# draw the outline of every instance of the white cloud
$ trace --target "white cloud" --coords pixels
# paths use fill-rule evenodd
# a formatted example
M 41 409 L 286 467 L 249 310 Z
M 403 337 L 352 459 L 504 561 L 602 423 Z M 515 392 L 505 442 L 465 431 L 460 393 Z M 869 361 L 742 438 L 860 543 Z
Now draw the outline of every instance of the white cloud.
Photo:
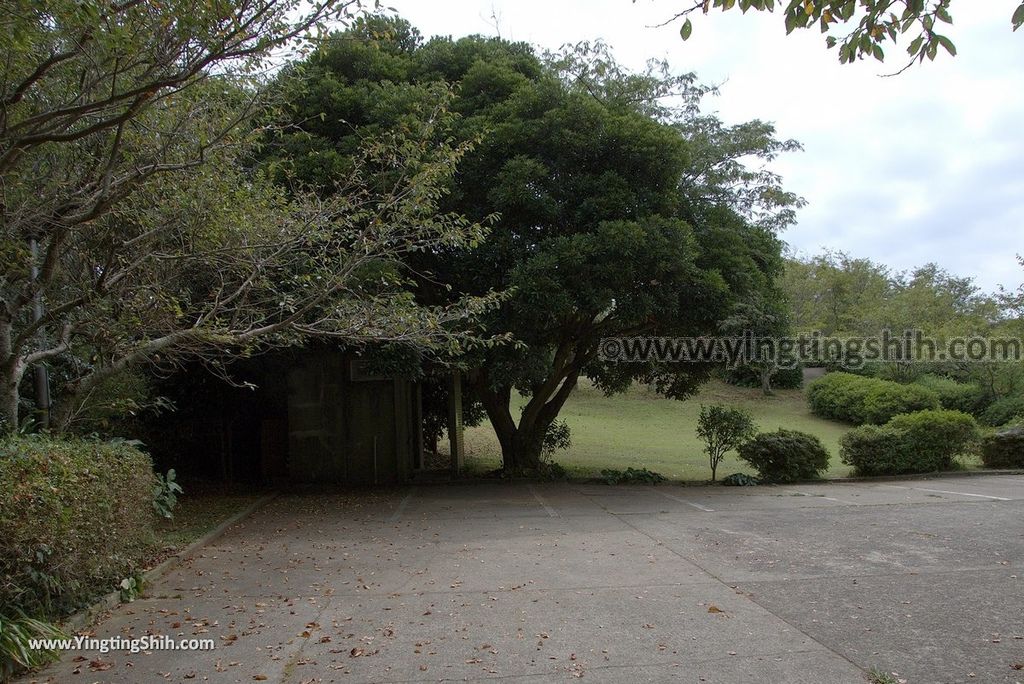
M 721 95 L 707 104 L 729 122 L 758 118 L 775 122 L 780 135 L 801 140 L 806 150 L 776 162 L 789 187 L 811 201 L 785 239 L 805 254 L 827 247 L 873 258 L 901 271 L 932 260 L 958 274 L 973 276 L 987 290 L 1001 283 L 1014 287 L 1024 278 L 1013 255 L 1024 250 L 1024 140 L 1020 136 L 1024 114 L 1024 32 L 1012 33 L 1009 21 L 1017 0 L 952 3 L 956 23 L 949 31 L 961 53 L 955 59 L 945 56 L 892 78 L 879 77 L 902 66 L 900 49 L 888 48 L 889 61 L 841 66 L 815 30 L 785 36 L 781 15 L 727 13 L 696 17 L 693 37 L 685 43 L 678 37 L 678 25 L 651 29 L 688 2 L 669 0 L 392 0 L 398 11 L 427 35 L 496 34 L 553 49 L 565 43 L 598 38 L 608 41 L 622 62 L 638 68 L 649 58 L 666 58 L 679 71 L 694 71 L 706 82 L 722 82 Z

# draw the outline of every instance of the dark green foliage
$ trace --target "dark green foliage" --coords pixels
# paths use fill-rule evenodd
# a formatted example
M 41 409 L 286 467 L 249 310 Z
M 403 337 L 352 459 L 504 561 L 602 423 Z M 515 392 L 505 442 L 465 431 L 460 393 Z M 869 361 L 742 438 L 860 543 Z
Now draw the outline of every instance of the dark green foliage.
M 985 436 L 982 442 L 981 453 L 982 461 L 986 467 L 995 468 L 1024 468 L 1024 427 L 1015 427 Z
M 59 656 L 59 652 L 30 648 L 30 639 L 58 639 L 67 637 L 58 627 L 45 621 L 32 618 L 17 609 L 12 610 L 10 614 L 5 614 L 9 607 L 5 607 L 5 613 L 0 613 L 0 682 L 7 682 L 10 677 L 18 671 L 40 667 Z
M 980 415 L 987 405 L 986 395 L 983 389 L 976 384 L 962 383 L 945 377 L 928 374 L 922 376 L 915 381 L 918 385 L 928 388 L 938 395 L 940 404 L 943 409 L 958 411 L 976 416 Z
M 708 456 L 712 475 L 711 480 L 715 481 L 718 466 L 728 452 L 736 449 L 755 434 L 756 429 L 749 413 L 745 410 L 719 405 L 701 406 L 697 426 L 697 434 L 705 443 L 704 451 Z
M 611 469 L 604 469 L 600 471 L 601 476 L 605 483 L 610 485 L 619 484 L 656 484 L 666 481 L 667 478 L 657 472 L 651 471 L 646 468 L 636 469 L 629 467 L 625 470 Z
M 792 430 L 780 429 L 775 432 L 758 434 L 755 438 L 742 444 L 738 450 L 740 458 L 756 468 L 764 482 L 787 482 L 817 478 L 829 467 L 829 453 L 818 438 L 809 434 Z
M 969 414 L 939 409 L 922 411 L 897 416 L 882 426 L 865 425 L 850 431 L 841 440 L 841 457 L 843 462 L 854 467 L 859 475 L 873 475 L 923 473 L 957 469 L 956 457 L 967 452 L 976 444 L 979 434 L 977 424 Z
M 175 469 L 169 469 L 165 475 L 160 473 L 155 474 L 156 482 L 153 488 L 153 497 L 152 504 L 155 511 L 162 518 L 169 519 L 173 518 L 173 511 L 177 503 L 177 495 L 183 492 L 182 488 L 176 481 L 176 473 Z
M 759 484 L 759 479 L 743 473 L 734 473 L 722 479 L 721 484 L 727 486 L 755 486 Z
M 155 519 L 152 502 L 155 481 L 149 456 L 126 442 L 104 442 L 79 439 L 58 439 L 35 436 L 6 438 L 0 442 L 0 577 L 0 606 L 22 609 L 27 614 L 42 618 L 58 618 L 74 611 L 99 595 L 116 589 L 123 578 L 133 575 L 149 540 Z
M 540 480 L 555 481 L 563 481 L 569 479 L 569 473 L 563 465 L 546 459 L 542 459 L 536 469 L 536 475 Z
M 940 405 L 938 394 L 930 389 L 917 385 L 904 385 L 889 381 L 846 373 L 829 373 L 815 381 L 808 387 L 808 399 L 812 412 L 819 416 L 857 424 L 883 424 L 896 415 L 929 409 L 937 409 Z
M 541 452 L 545 458 L 549 458 L 559 451 L 563 451 L 568 449 L 572 446 L 571 432 L 567 423 L 563 420 L 555 420 L 548 427 L 544 435 Z
M 1016 418 L 1024 416 L 1024 396 L 1011 396 L 999 399 L 994 402 L 981 413 L 980 420 L 984 425 L 995 427 L 1002 426 L 1012 422 Z
M 858 475 L 868 475 L 894 474 L 910 472 L 927 472 L 927 469 L 920 471 L 913 462 L 914 453 L 905 449 L 900 435 L 894 430 L 881 426 L 865 425 L 849 431 L 840 439 L 840 452 L 842 462 L 855 468 Z
M 760 388 L 762 384 L 761 375 L 759 369 L 748 365 L 741 365 L 726 371 L 724 378 L 726 382 L 733 385 L 752 388 Z M 775 389 L 799 389 L 803 383 L 803 369 L 800 365 L 791 369 L 779 369 L 772 375 L 771 386 Z

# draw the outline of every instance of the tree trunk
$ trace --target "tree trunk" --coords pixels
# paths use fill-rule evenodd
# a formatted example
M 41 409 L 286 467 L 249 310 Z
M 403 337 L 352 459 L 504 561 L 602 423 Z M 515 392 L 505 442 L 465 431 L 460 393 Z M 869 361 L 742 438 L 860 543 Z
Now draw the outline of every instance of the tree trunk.
M 761 370 L 761 383 L 762 391 L 765 396 L 770 396 L 773 394 L 771 386 L 771 379 L 774 371 L 769 367 L 766 367 Z
M 549 396 L 533 396 L 526 406 L 517 425 L 511 414 L 511 387 L 503 387 L 496 390 L 489 387 L 483 374 L 478 374 L 472 381 L 473 390 L 480 399 L 491 422 L 501 447 L 503 469 L 510 471 L 536 469 L 540 463 L 544 437 L 549 427 L 555 419 L 577 382 L 578 370 L 569 373 Z
M 18 386 L 17 382 L 11 382 L 8 378 L 0 379 L 0 435 L 9 434 L 16 432 L 19 425 L 19 401 Z
M 13 348 L 13 328 L 9 319 L 4 318 L 0 320 L 0 435 L 14 433 L 18 428 L 19 423 L 18 406 L 18 367 Z
M 515 471 L 535 469 L 539 466 L 546 425 L 543 429 L 535 423 L 529 426 L 510 424 L 504 421 L 495 421 L 491 419 L 502 451 L 502 468 L 507 471 Z

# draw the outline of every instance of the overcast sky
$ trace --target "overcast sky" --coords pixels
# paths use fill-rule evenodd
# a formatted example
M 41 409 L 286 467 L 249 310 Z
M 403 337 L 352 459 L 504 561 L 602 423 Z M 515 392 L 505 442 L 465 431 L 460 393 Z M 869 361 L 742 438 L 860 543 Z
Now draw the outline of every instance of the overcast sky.
M 775 163 L 787 186 L 810 202 L 783 236 L 796 251 L 810 255 L 828 247 L 871 258 L 901 271 L 932 261 L 959 275 L 971 276 L 987 291 L 1002 285 L 1016 288 L 1024 278 L 1014 256 L 1024 251 L 1024 29 L 1014 35 L 1008 21 L 1019 0 L 957 0 L 952 8 L 956 24 L 948 31 L 960 50 L 956 59 L 945 56 L 893 78 L 879 77 L 900 67 L 902 51 L 888 47 L 889 61 L 842 66 L 815 30 L 786 36 L 780 14 L 715 13 L 696 17 L 693 35 L 686 44 L 679 39 L 679 24 L 652 29 L 689 0 L 450 0 L 390 0 L 389 4 L 427 35 L 495 34 L 552 49 L 580 40 L 605 39 L 622 63 L 638 68 L 649 58 L 666 58 L 677 72 L 695 71 L 704 83 L 721 83 L 721 94 L 705 103 L 729 124 L 757 118 L 774 122 L 781 136 L 798 139 L 806 148 Z

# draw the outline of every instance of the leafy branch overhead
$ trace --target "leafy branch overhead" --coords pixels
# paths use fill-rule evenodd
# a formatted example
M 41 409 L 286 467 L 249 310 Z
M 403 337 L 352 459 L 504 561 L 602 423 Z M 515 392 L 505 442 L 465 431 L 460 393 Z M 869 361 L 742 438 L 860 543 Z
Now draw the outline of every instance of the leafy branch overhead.
M 787 35 L 798 29 L 819 28 L 826 38 L 828 48 L 838 48 L 839 61 L 844 64 L 868 57 L 884 62 L 886 42 L 895 45 L 903 38 L 911 38 L 906 50 L 910 57 L 907 66 L 937 57 L 941 49 L 954 56 L 958 51 L 952 39 L 942 31 L 954 22 L 950 10 L 951 0 L 788 0 L 691 0 L 691 6 L 677 13 L 665 24 L 684 19 L 679 31 L 683 40 L 689 39 L 693 30 L 692 14 L 699 12 L 707 14 L 714 9 L 726 11 L 738 8 L 743 13 L 753 10 L 773 12 L 778 8 L 784 12 Z M 1011 24 L 1014 32 L 1024 25 L 1024 1 L 1012 13 Z

